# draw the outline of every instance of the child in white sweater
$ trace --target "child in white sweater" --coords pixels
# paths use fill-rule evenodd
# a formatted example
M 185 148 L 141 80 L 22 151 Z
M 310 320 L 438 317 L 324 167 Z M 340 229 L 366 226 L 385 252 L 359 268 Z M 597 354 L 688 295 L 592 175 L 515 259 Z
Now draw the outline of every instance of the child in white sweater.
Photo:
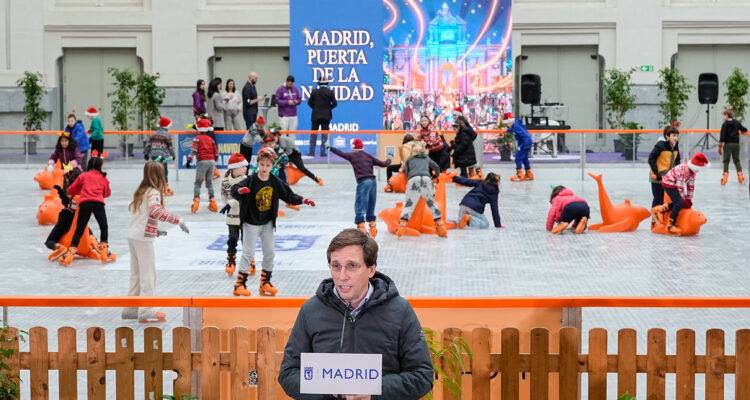
M 135 192 L 133 201 L 129 204 L 129 209 L 132 213 L 127 236 L 131 259 L 130 264 L 131 271 L 129 296 L 153 296 L 156 278 L 155 265 L 154 238 L 166 235 L 165 231 L 158 230 L 158 222 L 167 222 L 173 224 L 178 224 L 184 233 L 189 233 L 188 228 L 178 215 L 167 212 L 163 207 L 163 198 L 167 185 L 165 180 L 163 167 L 160 162 L 149 161 L 144 165 L 143 179 Z M 152 308 L 143 308 L 132 307 L 123 309 L 122 319 L 137 319 L 142 323 L 165 322 L 167 316 L 162 312 L 158 312 Z
M 232 187 L 247 177 L 249 163 L 243 155 L 239 153 L 235 153 L 230 156 L 228 164 L 228 170 L 223 179 L 221 185 L 221 195 L 225 205 L 220 212 L 226 215 L 226 222 L 228 229 L 227 252 L 227 263 L 225 267 L 225 272 L 232 277 L 236 267 L 236 255 L 241 223 L 240 216 L 240 202 L 231 195 Z M 255 275 L 256 269 L 255 264 L 255 260 L 253 259 L 250 266 L 248 275 Z

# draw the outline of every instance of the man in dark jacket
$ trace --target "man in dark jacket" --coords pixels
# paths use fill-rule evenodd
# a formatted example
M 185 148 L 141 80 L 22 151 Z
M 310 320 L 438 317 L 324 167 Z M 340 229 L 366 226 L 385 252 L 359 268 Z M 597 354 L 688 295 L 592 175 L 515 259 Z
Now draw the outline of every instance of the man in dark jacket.
M 312 352 L 321 353 L 354 353 L 382 355 L 382 394 L 371 398 L 408 400 L 421 398 L 433 388 L 433 367 L 421 326 L 411 305 L 400 296 L 392 280 L 376 270 L 378 246 L 372 238 L 357 229 L 346 229 L 337 235 L 329 244 L 327 255 L 332 278 L 322 281 L 315 295 L 302 306 L 286 346 L 279 376 L 279 382 L 287 394 L 296 399 L 333 399 L 336 395 L 300 395 L 300 354 Z
M 337 106 L 337 101 L 333 92 L 328 86 L 328 80 L 325 76 L 318 81 L 319 86 L 311 92 L 307 103 L 312 109 L 311 119 L 312 125 L 311 130 L 315 131 L 320 130 L 325 131 L 329 131 L 329 124 L 332 118 L 332 109 Z M 315 133 L 310 135 L 310 140 L 308 156 L 314 156 L 318 134 Z M 326 156 L 325 147 L 328 140 L 328 134 L 321 134 L 321 141 L 320 156 Z
M 249 72 L 248 81 L 244 86 L 242 91 L 243 109 L 243 115 L 246 125 L 246 129 L 249 129 L 256 120 L 258 113 L 258 103 L 264 100 L 265 96 L 258 97 L 256 86 L 258 80 L 258 76 L 256 72 Z

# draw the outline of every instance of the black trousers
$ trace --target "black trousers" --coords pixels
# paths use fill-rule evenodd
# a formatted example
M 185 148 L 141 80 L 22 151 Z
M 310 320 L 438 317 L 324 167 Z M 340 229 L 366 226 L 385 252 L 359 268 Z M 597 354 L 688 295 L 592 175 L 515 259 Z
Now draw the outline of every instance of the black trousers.
M 101 140 L 91 140 L 91 149 L 92 153 L 95 149 L 100 155 L 103 151 L 103 139 L 99 139 Z
M 257 118 L 257 110 L 253 113 L 248 113 L 243 111 L 243 117 L 245 121 L 246 125 L 246 130 L 250 129 L 250 128 Z
M 670 218 L 676 220 L 679 215 L 680 210 L 683 208 L 684 204 L 682 197 L 677 188 L 673 188 L 663 187 L 664 191 L 669 195 L 671 202 L 669 206 L 671 210 L 670 214 Z
M 251 163 L 252 154 L 253 152 L 253 148 L 240 143 L 240 153 L 244 156 L 248 163 Z
M 45 242 L 45 246 L 51 250 L 54 250 L 56 245 L 60 240 L 70 229 L 74 220 L 75 213 L 69 210 L 63 209 L 59 214 L 57 222 L 48 236 Z
M 434 151 L 430 151 L 428 155 L 430 159 L 432 159 L 439 166 L 441 170 L 440 172 L 443 172 L 450 168 L 450 154 L 447 148 L 445 146 L 440 150 Z
M 228 225 L 227 255 L 236 255 L 237 251 L 237 246 L 240 235 L 240 225 Z
M 316 131 L 318 130 L 327 131 L 329 130 L 330 120 L 322 119 L 312 119 L 312 126 L 311 130 Z M 310 142 L 308 156 L 314 156 L 318 135 L 319 134 L 315 133 L 310 135 Z M 321 134 L 321 144 L 320 155 L 325 157 L 326 153 L 325 146 L 328 140 L 328 134 Z
M 576 226 L 581 218 L 585 217 L 590 220 L 590 209 L 587 203 L 582 201 L 577 201 L 568 204 L 564 208 L 561 217 L 561 222 L 566 222 L 570 223 L 573 222 Z
M 163 166 L 164 172 L 165 181 L 168 183 L 168 162 L 161 162 L 162 166 Z M 151 160 L 156 160 L 158 157 L 151 157 Z
M 653 198 L 652 203 L 652 208 L 663 204 L 664 200 L 664 189 L 660 181 L 655 183 L 652 182 L 651 185 Z
M 92 212 L 100 228 L 101 232 L 100 242 L 104 243 L 108 243 L 108 226 L 104 203 L 92 201 L 86 201 L 79 204 L 78 217 L 76 221 L 76 229 L 71 243 L 71 247 L 77 247 L 90 219 Z
M 400 171 L 401 165 L 399 164 L 392 165 L 394 164 L 390 165 L 386 168 L 387 180 L 391 180 L 390 179 L 394 173 L 398 173 Z
M 291 163 L 298 169 L 311 179 L 317 182 L 317 177 L 310 171 L 306 168 L 303 161 L 302 156 L 300 152 L 295 150 L 288 156 L 290 164 Z

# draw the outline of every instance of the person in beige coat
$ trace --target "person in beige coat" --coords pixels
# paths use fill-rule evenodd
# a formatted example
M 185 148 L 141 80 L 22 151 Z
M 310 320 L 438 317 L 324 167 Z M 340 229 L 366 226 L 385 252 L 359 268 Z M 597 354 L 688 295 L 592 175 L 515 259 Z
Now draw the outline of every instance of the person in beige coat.
M 224 106 L 224 114 L 225 130 L 244 130 L 242 115 L 242 99 L 241 94 L 237 93 L 235 83 L 233 79 L 228 79 L 226 83 L 226 89 L 222 93 L 222 97 L 225 101 Z

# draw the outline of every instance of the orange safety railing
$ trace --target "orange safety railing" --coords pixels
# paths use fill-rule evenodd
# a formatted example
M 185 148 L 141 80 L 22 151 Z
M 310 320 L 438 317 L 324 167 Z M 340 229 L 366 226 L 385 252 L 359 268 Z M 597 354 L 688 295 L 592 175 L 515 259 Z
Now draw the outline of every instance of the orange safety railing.
M 406 297 L 414 308 L 582 308 L 586 307 L 607 308 L 750 308 L 750 297 L 632 297 L 565 296 L 561 297 Z M 86 296 L 1 296 L 0 307 L 185 307 L 208 308 L 298 308 L 310 297 L 255 297 L 241 298 L 222 296 L 185 296 L 179 297 L 163 296 L 116 296 L 112 297 Z
M 530 133 L 592 134 L 625 134 L 662 133 L 662 129 L 648 129 L 634 130 L 620 129 L 580 129 L 560 130 L 551 129 L 547 130 L 529 130 Z M 281 133 L 302 134 L 322 133 L 329 134 L 407 134 L 406 130 L 369 130 L 347 131 L 324 131 L 302 130 L 297 130 L 293 131 L 280 131 Z M 43 135 L 57 135 L 61 131 L 0 131 L 0 135 L 24 135 L 28 134 Z M 147 135 L 153 133 L 153 129 L 146 131 L 104 131 L 104 135 Z M 682 129 L 679 133 L 697 133 L 701 134 L 710 133 L 720 133 L 719 129 Z M 486 130 L 476 130 L 478 134 L 493 133 L 504 133 L 505 129 L 490 129 Z M 240 131 L 215 131 L 214 134 L 243 134 L 247 131 L 242 130 Z M 198 132 L 191 130 L 173 130 L 169 133 L 176 134 L 193 134 Z

